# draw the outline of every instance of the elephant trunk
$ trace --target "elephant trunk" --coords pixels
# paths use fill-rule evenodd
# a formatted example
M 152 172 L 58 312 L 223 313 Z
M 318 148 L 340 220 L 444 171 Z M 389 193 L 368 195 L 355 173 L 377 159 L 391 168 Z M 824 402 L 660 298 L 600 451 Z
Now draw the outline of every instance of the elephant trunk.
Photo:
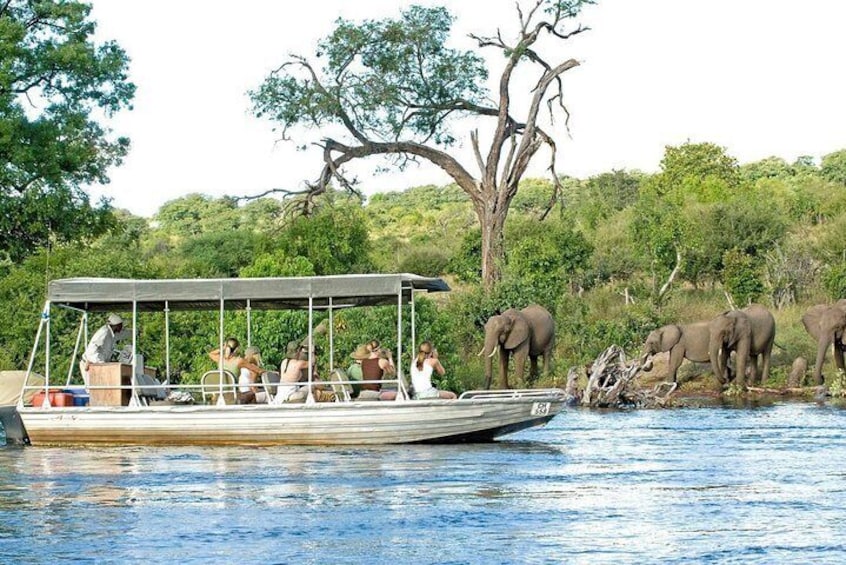
M 644 350 L 640 358 L 641 370 L 647 372 L 651 371 L 653 367 L 653 359 L 652 357 L 653 353 L 647 350 Z
M 722 364 L 722 349 L 723 345 L 721 340 L 719 339 L 712 338 L 709 345 L 709 356 L 713 373 L 721 384 L 726 384 L 728 380 L 725 373 L 725 369 Z
M 490 390 L 492 378 L 492 366 L 493 358 L 499 350 L 499 343 L 496 336 L 486 336 L 485 343 L 480 355 L 485 353 L 485 388 Z

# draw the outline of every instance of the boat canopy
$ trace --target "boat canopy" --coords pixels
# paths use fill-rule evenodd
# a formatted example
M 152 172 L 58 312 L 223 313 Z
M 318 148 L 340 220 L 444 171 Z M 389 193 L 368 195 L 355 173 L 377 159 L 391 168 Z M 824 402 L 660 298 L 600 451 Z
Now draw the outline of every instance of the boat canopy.
M 397 304 L 398 296 L 404 304 L 411 300 L 412 290 L 432 292 L 450 291 L 449 286 L 441 279 L 406 273 L 396 274 L 368 274 L 273 278 L 177 279 L 142 280 L 103 278 L 76 278 L 52 280 L 48 286 L 48 301 L 56 305 L 74 308 L 90 312 L 121 311 L 132 310 L 134 303 L 139 311 L 162 311 L 166 306 L 171 310 L 218 310 L 222 301 L 226 309 L 243 309 L 248 306 L 254 310 L 309 309 L 309 298 L 314 309 Z

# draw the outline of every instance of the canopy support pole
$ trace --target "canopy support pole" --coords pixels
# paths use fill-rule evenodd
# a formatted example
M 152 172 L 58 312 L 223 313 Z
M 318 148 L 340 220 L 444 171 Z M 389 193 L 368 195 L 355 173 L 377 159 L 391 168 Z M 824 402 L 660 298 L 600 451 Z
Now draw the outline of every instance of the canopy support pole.
M 402 283 L 400 285 L 397 301 L 397 349 L 396 364 L 397 392 L 396 401 L 401 401 L 407 399 L 408 395 L 408 391 L 404 385 L 404 381 L 402 371 L 403 362 L 402 361 Z
M 18 404 L 21 408 L 23 404 L 24 393 L 26 389 L 34 366 L 35 358 L 41 336 L 42 330 L 49 315 L 49 301 L 46 301 L 41 313 L 37 333 L 35 338 L 26 373 L 19 398 Z M 48 384 L 45 380 L 45 398 L 48 397 Z
M 313 320 L 313 296 L 310 292 L 308 302 L 308 372 L 308 394 L 306 402 L 309 404 L 315 403 L 312 386 L 313 374 L 313 365 L 314 361 L 313 356 L 314 351 L 313 342 L 313 334 L 312 330 Z
M 334 369 L 334 335 L 333 330 L 334 326 L 333 319 L 333 300 L 331 296 L 328 300 L 329 328 L 329 368 L 330 374 Z
M 82 337 L 83 327 L 85 322 L 85 318 L 83 315 L 80 319 L 79 330 L 78 329 L 75 345 L 71 359 L 68 371 L 66 382 L 66 387 L 70 386 L 72 378 L 74 366 L 76 365 L 76 360 L 80 342 Z
M 251 346 L 251 299 L 246 299 L 246 308 L 247 326 L 246 330 L 247 336 L 247 347 Z
M 223 394 L 223 385 L 224 371 L 223 367 L 224 349 L 224 304 L 223 289 L 221 284 L 220 295 L 219 318 L 219 350 L 218 348 L 219 391 L 217 405 L 225 405 L 225 400 Z
M 131 384 L 131 396 L 130 405 L 135 406 L 140 406 L 141 404 L 136 385 L 137 376 L 137 327 L 138 323 L 137 312 L 137 300 L 133 298 L 132 307 L 132 374 L 130 382 Z M 144 370 L 142 366 L 142 371 Z
M 165 321 L 165 352 L 166 356 L 165 361 L 166 366 L 165 371 L 165 385 L 169 385 L 170 369 L 170 358 L 169 335 L 169 317 L 170 311 L 169 307 L 169 303 L 166 299 L 164 307 Z

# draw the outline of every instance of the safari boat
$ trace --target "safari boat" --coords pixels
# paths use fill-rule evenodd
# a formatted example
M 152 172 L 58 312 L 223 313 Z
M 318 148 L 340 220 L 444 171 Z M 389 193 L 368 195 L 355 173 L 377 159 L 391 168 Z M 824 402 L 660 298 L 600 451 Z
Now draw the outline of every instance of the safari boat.
M 62 279 L 50 282 L 33 349 L 16 406 L 1 412 L 8 442 L 41 445 L 102 444 L 111 445 L 277 445 L 281 444 L 324 445 L 472 442 L 492 440 L 503 435 L 549 422 L 562 408 L 565 393 L 560 389 L 469 391 L 454 399 L 411 400 L 405 383 L 406 357 L 402 355 L 403 316 L 410 316 L 410 345 L 415 346 L 415 293 L 449 291 L 444 280 L 405 273 L 277 278 L 136 280 L 93 278 Z M 224 312 L 235 310 L 246 311 L 248 345 L 252 311 L 301 309 L 308 312 L 308 345 L 310 351 L 315 336 L 314 313 L 328 314 L 329 366 L 334 369 L 333 313 L 341 309 L 396 304 L 397 344 L 397 376 L 387 381 L 399 390 L 396 401 L 361 401 L 349 398 L 350 381 L 335 380 L 330 384 L 337 393 L 336 402 L 314 402 L 310 393 L 306 403 L 242 405 L 224 402 L 228 392 L 234 399 L 236 383 L 227 379 L 221 363 L 211 384 L 170 384 L 170 313 L 176 311 L 197 310 L 218 311 L 221 351 L 224 338 Z M 99 369 L 106 378 L 88 380 L 89 403 L 70 402 L 54 393 L 70 384 L 81 343 L 85 343 L 89 313 L 131 312 L 131 364 L 107 364 Z M 160 312 L 165 344 L 165 370 L 161 386 L 170 391 L 192 392 L 191 398 L 206 398 L 200 403 L 185 404 L 150 400 L 143 383 L 133 376 L 139 375 L 138 336 L 139 313 Z M 50 358 L 52 314 L 57 307 L 80 316 L 74 350 L 66 378 L 53 376 Z M 44 378 L 33 385 L 35 358 L 43 360 Z

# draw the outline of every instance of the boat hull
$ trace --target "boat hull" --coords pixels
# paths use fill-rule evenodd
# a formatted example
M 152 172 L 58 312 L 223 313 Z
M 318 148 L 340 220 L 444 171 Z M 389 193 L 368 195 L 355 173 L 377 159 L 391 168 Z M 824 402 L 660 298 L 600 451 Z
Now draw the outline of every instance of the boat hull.
M 271 406 L 265 405 L 116 407 L 20 408 L 20 415 L 32 445 L 284 445 L 366 445 L 431 442 L 441 443 L 490 441 L 502 435 L 544 424 L 561 411 L 563 402 L 560 396 L 527 398 L 437 400 L 425 401 L 324 403 Z

